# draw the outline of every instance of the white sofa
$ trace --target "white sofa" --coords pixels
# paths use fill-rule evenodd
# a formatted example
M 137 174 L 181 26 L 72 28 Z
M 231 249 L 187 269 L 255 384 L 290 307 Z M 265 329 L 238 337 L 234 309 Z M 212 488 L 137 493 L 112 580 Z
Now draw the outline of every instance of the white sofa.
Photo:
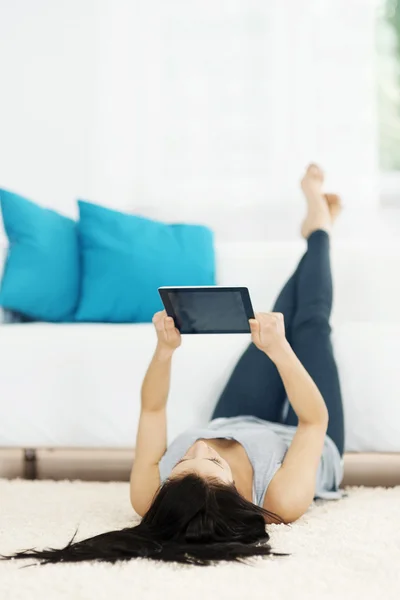
M 155 335 L 151 324 L 116 325 L 94 324 L 59 325 L 36 323 L 0 325 L 0 448 L 130 448 L 134 446 L 140 407 L 140 387 L 155 345 Z M 400 371 L 398 363 L 400 355 L 400 246 L 392 241 L 375 246 L 365 242 L 333 241 L 332 254 L 335 289 L 334 309 L 332 317 L 333 339 L 341 377 L 346 423 L 346 452 L 400 453 Z M 236 361 L 251 339 L 249 335 L 209 335 L 205 336 L 186 336 L 174 359 L 171 391 L 168 406 L 168 433 L 170 441 L 181 431 L 196 424 L 206 423 Z M 300 240 L 295 242 L 216 243 L 218 283 L 226 285 L 244 285 L 249 287 L 255 311 L 269 310 L 281 286 L 294 269 L 306 245 Z

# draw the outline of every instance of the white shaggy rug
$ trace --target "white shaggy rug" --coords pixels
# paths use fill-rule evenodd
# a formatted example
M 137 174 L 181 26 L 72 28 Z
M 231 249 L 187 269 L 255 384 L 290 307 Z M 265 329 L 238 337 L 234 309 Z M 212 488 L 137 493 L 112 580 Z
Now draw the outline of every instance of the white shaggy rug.
M 326 599 L 373 599 L 392 600 L 400 598 L 400 486 L 395 488 L 370 488 L 348 487 L 349 496 L 339 501 L 316 501 L 303 517 L 289 527 L 278 525 L 269 526 L 272 547 L 277 550 L 291 552 L 293 556 L 256 558 L 252 566 L 224 563 L 211 567 L 196 567 L 161 563 L 143 559 L 114 565 L 102 564 L 68 564 L 21 568 L 32 561 L 0 562 L 0 600 L 56 600 L 61 599 L 86 600 L 128 600 L 163 599 L 242 600 L 264 598 L 281 600 Z M 50 482 L 36 482 L 0 480 L 0 553 L 9 553 L 30 547 L 64 546 L 79 525 L 78 539 L 109 530 L 124 527 L 138 520 L 130 508 L 127 483 Z

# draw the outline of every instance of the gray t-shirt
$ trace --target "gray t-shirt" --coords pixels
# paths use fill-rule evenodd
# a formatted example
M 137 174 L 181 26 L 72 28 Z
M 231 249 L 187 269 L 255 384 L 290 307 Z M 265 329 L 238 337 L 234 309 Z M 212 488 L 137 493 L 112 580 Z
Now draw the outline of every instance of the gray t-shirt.
M 263 505 L 265 495 L 270 482 L 282 463 L 291 442 L 298 427 L 268 421 L 249 415 L 237 416 L 239 417 L 218 418 L 211 421 L 205 426 L 188 430 L 177 436 L 175 440 L 169 445 L 159 464 L 161 483 L 166 480 L 175 464 L 182 458 L 193 443 L 198 439 L 227 438 L 236 440 L 243 446 L 252 465 L 254 473 L 253 486 L 253 502 L 259 506 Z M 330 437 L 326 435 L 322 454 L 318 468 L 314 498 L 321 498 L 329 500 L 336 500 L 348 495 L 342 490 L 338 490 L 343 477 L 343 461 L 335 444 Z

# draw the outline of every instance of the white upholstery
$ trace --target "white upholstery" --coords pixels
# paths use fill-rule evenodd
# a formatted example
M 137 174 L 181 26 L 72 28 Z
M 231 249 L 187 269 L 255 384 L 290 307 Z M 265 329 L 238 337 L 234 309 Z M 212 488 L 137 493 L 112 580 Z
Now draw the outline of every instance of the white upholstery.
M 0 446 L 37 447 L 134 447 L 139 414 L 140 387 L 155 345 L 155 335 L 151 324 L 123 325 L 86 324 L 62 325 L 38 323 L 26 325 L 4 325 L 0 327 Z M 400 452 L 400 377 L 397 360 L 400 355 L 400 319 L 397 312 L 400 302 L 400 249 L 395 245 L 379 245 L 378 249 L 358 243 L 338 242 L 333 244 L 332 257 L 335 282 L 335 302 L 332 320 L 334 344 L 341 377 L 346 419 L 346 451 Z M 168 407 L 168 432 L 170 441 L 185 428 L 206 422 L 238 358 L 249 342 L 250 335 L 210 335 L 206 336 L 184 336 L 183 343 L 174 358 L 171 390 Z M 303 241 L 296 242 L 232 243 L 217 243 L 218 283 L 226 285 L 248 285 L 256 311 L 270 310 L 281 285 L 293 270 L 305 247 Z

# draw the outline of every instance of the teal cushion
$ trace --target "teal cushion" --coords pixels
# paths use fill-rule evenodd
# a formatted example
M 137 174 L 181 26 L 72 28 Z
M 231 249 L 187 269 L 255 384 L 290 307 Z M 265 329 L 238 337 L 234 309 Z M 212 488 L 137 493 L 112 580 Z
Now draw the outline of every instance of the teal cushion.
M 0 306 L 23 314 L 34 319 L 54 322 L 71 320 L 79 300 L 79 255 L 76 222 L 52 210 L 46 209 L 16 194 L 0 189 L 0 201 L 5 231 L 9 240 L 9 247 L 4 269 L 0 293 Z
M 163 308 L 157 288 L 161 286 L 215 285 L 215 267 L 213 233 L 209 228 L 199 225 L 167 224 L 138 216 L 126 214 L 79 200 L 80 219 L 78 225 L 81 254 L 82 277 L 80 302 L 76 317 L 77 321 L 110 322 L 150 322 L 154 313 Z

